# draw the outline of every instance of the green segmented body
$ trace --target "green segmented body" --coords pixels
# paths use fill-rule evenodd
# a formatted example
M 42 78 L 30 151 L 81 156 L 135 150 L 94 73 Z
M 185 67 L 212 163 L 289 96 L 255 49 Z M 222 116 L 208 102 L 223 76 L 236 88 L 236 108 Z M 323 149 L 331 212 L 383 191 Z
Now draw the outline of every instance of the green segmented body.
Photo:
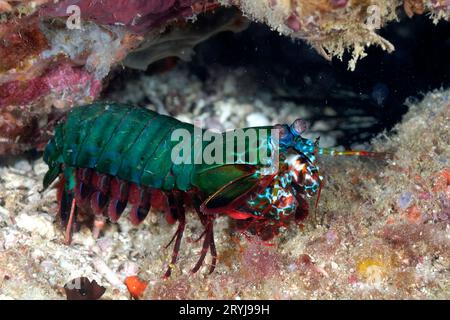
M 44 155 L 44 161 L 48 163 L 50 170 L 63 164 L 70 167 L 91 168 L 98 172 L 115 176 L 126 181 L 159 189 L 170 190 L 176 188 L 184 191 L 191 187 L 188 179 L 179 179 L 175 180 L 172 173 L 180 169 L 175 166 L 182 166 L 170 163 L 170 151 L 175 143 L 171 141 L 170 134 L 172 130 L 182 128 L 193 131 L 193 126 L 181 122 L 171 117 L 160 115 L 152 111 L 137 107 L 114 104 L 94 104 L 89 106 L 74 108 L 68 115 L 67 120 L 55 128 L 55 136 L 48 145 Z M 188 177 L 192 168 L 188 166 L 185 170 Z
M 59 175 L 61 165 L 77 168 L 90 168 L 100 173 L 107 174 L 140 185 L 166 191 L 177 190 L 186 191 L 196 187 L 205 194 L 210 194 L 222 187 L 230 181 L 248 173 L 238 165 L 181 163 L 177 165 L 171 161 L 172 148 L 180 142 L 172 140 L 172 133 L 177 129 L 185 129 L 194 137 L 194 126 L 140 107 L 118 104 L 97 103 L 92 105 L 74 108 L 69 113 L 65 122 L 58 125 L 55 130 L 55 137 L 49 142 L 44 155 L 44 161 L 49 165 L 50 169 L 44 181 L 44 185 L 48 185 Z M 267 143 L 270 138 L 270 129 L 268 135 L 260 137 Z M 257 160 L 253 165 L 260 165 L 259 152 Z M 193 138 L 191 151 L 193 154 L 195 140 Z M 202 142 L 204 148 L 211 142 Z M 246 155 L 250 152 L 248 145 L 245 150 Z M 225 171 L 220 168 L 227 167 Z

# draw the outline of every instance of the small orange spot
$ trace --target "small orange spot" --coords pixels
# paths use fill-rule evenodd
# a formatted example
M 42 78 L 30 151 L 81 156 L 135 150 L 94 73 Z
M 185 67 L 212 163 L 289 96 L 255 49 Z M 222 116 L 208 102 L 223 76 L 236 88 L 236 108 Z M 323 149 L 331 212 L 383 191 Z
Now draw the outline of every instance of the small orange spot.
M 413 205 L 407 210 L 406 215 L 407 218 L 409 222 L 414 223 L 420 223 L 422 218 L 422 215 L 420 211 L 417 206 Z
M 350 180 L 350 183 L 354 185 L 359 184 L 361 181 L 359 177 L 354 176 L 354 178 L 353 176 Z
M 386 222 L 387 226 L 388 225 L 394 224 L 395 221 L 393 217 L 389 217 Z
M 129 291 L 133 298 L 138 298 L 142 296 L 144 292 L 147 287 L 147 283 L 139 279 L 139 277 L 135 276 L 130 276 L 125 279 L 125 283 Z
M 449 185 L 450 183 L 450 169 L 444 169 L 442 172 L 442 174 L 446 177 L 447 181 L 447 185 Z
M 436 175 L 433 180 L 433 186 L 432 190 L 435 192 L 441 192 L 446 190 L 448 185 L 450 185 L 450 171 L 449 169 L 445 169 L 436 174 Z

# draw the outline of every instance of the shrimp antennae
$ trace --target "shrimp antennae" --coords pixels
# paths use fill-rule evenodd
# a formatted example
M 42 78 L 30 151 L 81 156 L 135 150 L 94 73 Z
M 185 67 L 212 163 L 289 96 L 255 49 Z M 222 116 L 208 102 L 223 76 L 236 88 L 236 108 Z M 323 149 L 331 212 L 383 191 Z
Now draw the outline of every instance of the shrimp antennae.
M 352 150 L 338 151 L 332 148 L 325 148 L 317 147 L 316 150 L 316 154 L 320 155 L 341 156 L 353 156 L 370 157 L 374 158 L 385 159 L 388 155 L 388 153 L 384 152 L 376 152 L 361 150 Z

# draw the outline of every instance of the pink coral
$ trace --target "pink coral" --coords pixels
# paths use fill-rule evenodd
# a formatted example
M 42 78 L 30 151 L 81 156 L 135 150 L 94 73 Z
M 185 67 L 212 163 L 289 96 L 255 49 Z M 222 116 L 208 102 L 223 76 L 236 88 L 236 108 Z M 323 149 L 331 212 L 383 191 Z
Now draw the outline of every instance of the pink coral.
M 102 84 L 86 71 L 77 67 L 73 67 L 67 63 L 63 63 L 54 69 L 43 75 L 26 82 L 22 82 L 18 80 L 6 83 L 0 86 L 0 107 L 10 105 L 25 105 L 50 93 L 56 96 L 64 95 L 64 99 L 75 100 L 78 95 L 87 90 L 87 96 L 94 98 L 99 94 Z
M 65 0 L 54 4 L 50 4 L 43 8 L 40 13 L 41 15 L 61 17 L 68 16 L 67 12 L 67 8 L 72 5 L 79 6 L 81 13 L 81 19 L 86 20 L 93 21 L 100 24 L 119 25 L 124 25 L 130 30 L 138 32 L 145 31 L 152 27 L 160 25 L 171 19 L 178 17 L 188 17 L 193 14 L 192 5 L 199 1 L 191 0 L 169 0 L 165 1 L 155 0 L 132 0 L 128 1 L 124 0 L 112 1 L 107 2 L 91 0 Z
M 280 268 L 282 260 L 281 255 L 276 252 L 275 248 L 266 246 L 254 240 L 250 240 L 248 246 L 243 250 L 241 267 L 243 273 L 247 276 L 246 278 L 251 281 L 257 281 L 268 277 L 272 277 L 279 273 Z

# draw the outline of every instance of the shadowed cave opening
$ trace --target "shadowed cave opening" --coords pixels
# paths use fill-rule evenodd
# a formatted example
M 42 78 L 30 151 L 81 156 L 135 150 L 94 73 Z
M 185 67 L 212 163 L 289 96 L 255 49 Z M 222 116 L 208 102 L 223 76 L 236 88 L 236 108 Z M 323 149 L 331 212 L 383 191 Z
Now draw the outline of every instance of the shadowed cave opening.
M 450 85 L 450 24 L 442 23 L 435 26 L 427 16 L 415 16 L 411 19 L 405 18 L 399 23 L 393 23 L 381 30 L 380 34 L 395 45 L 395 51 L 390 54 L 377 47 L 371 47 L 366 50 L 368 56 L 358 61 L 355 72 L 347 71 L 347 62 L 351 58 L 348 52 L 341 61 L 335 58 L 330 63 L 303 41 L 294 41 L 271 30 L 263 24 L 251 23 L 248 29 L 239 33 L 223 32 L 196 46 L 191 61 L 187 62 L 177 59 L 175 68 L 183 67 L 202 81 L 207 81 L 213 76 L 217 68 L 231 74 L 238 69 L 250 74 L 260 91 L 271 94 L 274 102 L 287 101 L 307 106 L 309 116 L 305 118 L 312 128 L 317 121 L 328 123 L 324 131 L 330 130 L 337 133 L 335 137 L 336 144 L 347 148 L 370 141 L 375 136 L 385 130 L 389 130 L 399 122 L 408 109 L 405 103 L 406 99 L 420 99 L 423 93 Z M 125 68 L 113 74 L 103 96 L 107 98 L 111 92 L 122 91 L 127 82 L 143 74 L 157 76 L 165 62 L 161 61 L 151 65 L 145 72 Z M 323 111 L 327 108 L 335 111 L 330 115 Z M 149 101 L 142 101 L 137 103 L 144 105 Z M 371 119 L 367 123 L 360 119 Z M 327 134 L 318 129 L 317 133 Z

